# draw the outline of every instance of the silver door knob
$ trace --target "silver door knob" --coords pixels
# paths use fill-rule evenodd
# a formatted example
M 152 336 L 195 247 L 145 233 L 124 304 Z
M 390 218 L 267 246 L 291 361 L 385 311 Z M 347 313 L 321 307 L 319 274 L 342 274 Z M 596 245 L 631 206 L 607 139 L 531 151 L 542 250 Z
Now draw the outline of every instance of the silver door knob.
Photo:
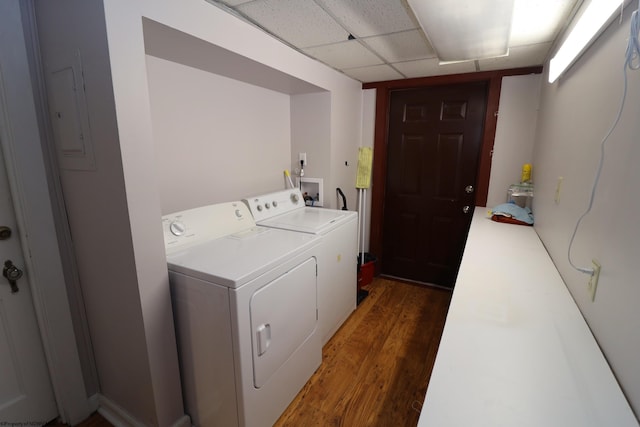
M 471 185 L 469 185 L 465 187 L 465 192 L 468 194 L 470 194 L 474 192 L 474 187 Z
M 462 210 L 464 214 L 468 214 L 470 210 L 470 206 L 467 205 L 463 207 Z

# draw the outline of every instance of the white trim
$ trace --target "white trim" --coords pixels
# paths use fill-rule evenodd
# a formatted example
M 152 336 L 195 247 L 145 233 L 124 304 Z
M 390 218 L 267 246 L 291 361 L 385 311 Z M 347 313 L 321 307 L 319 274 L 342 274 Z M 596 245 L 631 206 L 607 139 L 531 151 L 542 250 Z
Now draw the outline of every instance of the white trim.
M 137 420 L 123 408 L 103 395 L 98 394 L 99 405 L 98 412 L 108 421 L 116 427 L 145 427 L 144 424 Z
M 171 427 L 192 427 L 192 425 L 191 420 L 189 416 L 185 414 L 174 423 Z
M 99 393 L 95 393 L 95 394 L 89 397 L 88 400 L 89 407 L 91 408 L 91 413 L 95 412 L 99 409 L 100 399 L 100 395 Z
M 136 419 L 123 408 L 103 395 L 98 394 L 99 404 L 98 412 L 108 421 L 116 427 L 147 427 Z M 190 417 L 187 415 L 183 415 L 169 427 L 190 427 L 192 426 Z
M 4 58 L 7 69 L 4 75 L 6 87 L 19 88 L 21 99 L 6 99 L 6 94 L 0 87 L 0 119 L 3 123 L 3 137 L 8 176 L 26 264 L 30 274 L 30 282 L 34 305 L 60 416 L 67 423 L 75 424 L 88 416 L 91 412 L 85 389 L 76 343 L 56 236 L 47 178 L 42 155 L 36 114 L 28 72 L 29 68 L 23 34 L 15 34 L 15 38 L 24 42 L 14 43 Z

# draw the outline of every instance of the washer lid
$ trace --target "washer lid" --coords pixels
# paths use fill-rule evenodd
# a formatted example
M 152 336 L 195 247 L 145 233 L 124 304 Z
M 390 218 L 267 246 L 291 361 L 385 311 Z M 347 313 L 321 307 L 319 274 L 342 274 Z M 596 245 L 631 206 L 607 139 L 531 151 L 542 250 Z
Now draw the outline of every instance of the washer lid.
M 167 260 L 170 270 L 228 287 L 237 288 L 270 270 L 279 266 L 303 251 L 312 247 L 319 242 L 319 238 L 313 235 L 284 230 L 261 227 L 254 227 L 233 234 L 168 253 Z
M 259 222 L 259 225 L 276 228 L 315 234 L 322 234 L 341 224 L 341 223 L 357 216 L 356 212 L 321 208 L 305 207 L 264 220 Z

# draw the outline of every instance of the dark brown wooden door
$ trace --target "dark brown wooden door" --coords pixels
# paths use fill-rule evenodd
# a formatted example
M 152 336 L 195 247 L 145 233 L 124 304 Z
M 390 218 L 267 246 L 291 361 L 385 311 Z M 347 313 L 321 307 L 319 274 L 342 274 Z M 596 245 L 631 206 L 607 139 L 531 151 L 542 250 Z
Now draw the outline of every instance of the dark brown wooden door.
M 387 173 L 384 214 L 382 274 L 390 276 L 449 287 L 454 285 L 474 208 L 476 179 L 486 106 L 486 83 L 480 82 L 391 92 L 387 162 Z

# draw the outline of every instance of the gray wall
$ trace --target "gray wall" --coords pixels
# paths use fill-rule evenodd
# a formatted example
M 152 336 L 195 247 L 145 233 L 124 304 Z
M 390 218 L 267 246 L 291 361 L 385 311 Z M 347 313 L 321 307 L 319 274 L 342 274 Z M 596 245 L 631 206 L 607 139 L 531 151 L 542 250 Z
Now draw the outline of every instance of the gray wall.
M 631 11 L 627 9 L 622 26 L 616 20 L 571 69 L 554 84 L 547 84 L 547 74 L 543 76 L 538 129 L 534 153 L 534 164 L 536 229 L 590 327 L 636 413 L 640 414 L 640 370 L 637 365 L 640 348 L 640 283 L 637 272 L 640 249 L 640 227 L 638 223 L 640 204 L 638 189 L 640 182 L 640 144 L 637 137 L 640 132 L 640 72 L 629 72 L 629 89 L 626 106 L 619 125 L 607 143 L 604 167 L 592 212 L 583 222 L 576 237 L 572 253 L 574 261 L 580 267 L 590 267 L 592 258 L 599 260 L 602 268 L 595 301 L 591 303 L 587 293 L 588 276 L 572 269 L 567 260 L 567 248 L 576 220 L 586 209 L 599 158 L 601 141 L 616 116 L 622 92 L 622 70 Z M 556 184 L 559 176 L 564 177 L 559 203 L 555 203 Z
M 209 204 L 230 201 L 283 188 L 283 170 L 289 168 L 291 148 L 290 97 L 284 94 L 152 56 L 147 56 L 149 91 L 156 155 L 159 173 L 158 180 L 163 214 Z
M 540 74 L 519 76 L 507 76 L 502 79 L 502 83 L 499 107 L 499 113 L 493 150 L 487 205 L 490 208 L 506 202 L 507 190 L 511 184 L 518 183 L 521 177 L 521 171 L 523 163 L 533 163 L 533 149 L 536 129 L 541 78 Z

